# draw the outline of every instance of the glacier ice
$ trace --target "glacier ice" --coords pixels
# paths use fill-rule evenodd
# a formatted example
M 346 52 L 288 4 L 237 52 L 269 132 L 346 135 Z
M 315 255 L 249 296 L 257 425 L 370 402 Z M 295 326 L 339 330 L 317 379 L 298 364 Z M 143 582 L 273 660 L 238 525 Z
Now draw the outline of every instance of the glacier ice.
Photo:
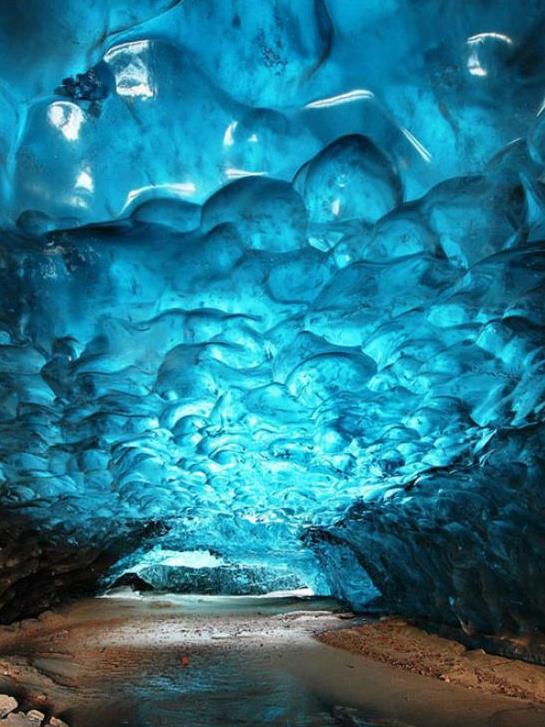
M 277 568 L 249 563 L 230 563 L 209 551 L 196 551 L 182 552 L 165 550 L 160 545 L 147 551 L 140 562 L 126 569 L 113 583 L 113 589 L 129 586 L 136 590 L 176 593 L 196 593 L 214 595 L 262 595 L 273 592 L 292 591 L 305 587 L 305 583 L 287 567 Z
M 304 584 L 363 609 L 371 602 L 389 610 L 462 624 L 467 629 L 510 632 L 545 627 L 542 511 L 545 311 L 543 33 L 545 9 L 533 0 L 523 14 L 511 3 L 391 0 L 358 4 L 338 0 L 264 1 L 166 2 L 44 3 L 15 1 L 0 12 L 0 222 L 3 237 L 0 253 L 0 617 L 5 620 L 38 611 L 65 594 L 90 591 L 145 567 L 156 587 L 265 590 L 275 584 Z M 162 562 L 162 552 L 216 552 L 223 564 L 196 568 Z

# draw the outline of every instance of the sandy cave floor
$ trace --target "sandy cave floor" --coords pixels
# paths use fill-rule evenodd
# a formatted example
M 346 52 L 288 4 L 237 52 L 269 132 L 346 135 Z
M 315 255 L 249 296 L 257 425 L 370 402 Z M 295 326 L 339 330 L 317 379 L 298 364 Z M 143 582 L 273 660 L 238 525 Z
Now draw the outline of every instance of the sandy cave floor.
M 347 617 L 332 600 L 285 597 L 251 597 L 148 596 L 88 599 L 13 626 L 0 628 L 0 692 L 12 693 L 23 703 L 62 717 L 73 727 L 212 727 L 216 725 L 282 725 L 318 727 L 374 724 L 401 727 L 545 727 L 545 668 L 487 655 L 479 650 L 468 651 L 455 642 L 431 636 L 396 619 L 367 623 Z

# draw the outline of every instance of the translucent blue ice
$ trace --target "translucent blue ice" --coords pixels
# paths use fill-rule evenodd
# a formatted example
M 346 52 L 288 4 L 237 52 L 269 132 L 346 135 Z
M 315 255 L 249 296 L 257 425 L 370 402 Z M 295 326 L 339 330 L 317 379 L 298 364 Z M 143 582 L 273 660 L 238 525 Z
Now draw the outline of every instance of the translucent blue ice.
M 5 540 L 19 544 L 0 561 L 9 574 L 0 590 L 0 617 L 35 610 L 57 596 L 95 583 L 113 562 L 106 580 L 146 563 L 150 552 L 212 551 L 230 567 L 224 580 L 263 590 L 281 573 L 287 582 L 334 593 L 359 609 L 378 596 L 385 608 L 495 631 L 545 625 L 542 516 L 545 318 L 544 175 L 545 159 L 543 3 L 533 0 L 522 11 L 513 3 L 389 0 L 353 4 L 342 0 L 216 0 L 197 2 L 26 3 L 15 1 L 0 10 L 0 304 L 0 499 Z M 187 585 L 190 573 L 171 574 L 155 563 L 155 582 Z M 45 596 L 36 602 L 31 579 Z

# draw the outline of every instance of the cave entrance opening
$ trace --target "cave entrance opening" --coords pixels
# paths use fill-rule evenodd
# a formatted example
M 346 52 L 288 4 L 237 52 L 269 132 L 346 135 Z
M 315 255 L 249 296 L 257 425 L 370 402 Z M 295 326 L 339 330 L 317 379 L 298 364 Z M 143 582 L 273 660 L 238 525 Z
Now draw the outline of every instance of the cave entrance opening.
M 176 594 L 195 594 L 225 596 L 256 596 L 274 594 L 285 594 L 301 596 L 328 595 L 327 593 L 316 593 L 316 584 L 302 574 L 281 563 L 274 564 L 258 558 L 236 559 L 226 558 L 212 550 L 172 550 L 157 546 L 136 557 L 122 571 L 108 590 L 108 594 L 115 594 L 128 587 L 137 592 L 150 592 Z

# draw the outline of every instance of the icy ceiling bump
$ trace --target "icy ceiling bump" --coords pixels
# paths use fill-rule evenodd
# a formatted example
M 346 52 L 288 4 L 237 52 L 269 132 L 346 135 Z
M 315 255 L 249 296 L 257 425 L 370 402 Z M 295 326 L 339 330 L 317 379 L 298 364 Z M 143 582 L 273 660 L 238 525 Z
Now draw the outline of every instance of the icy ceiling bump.
M 15 1 L 0 9 L 0 221 L 2 228 L 0 259 L 0 617 L 5 620 L 38 611 L 66 594 L 95 591 L 114 580 L 137 578 L 152 587 L 254 592 L 305 585 L 363 608 L 374 598 L 384 609 L 462 624 L 469 630 L 514 632 L 545 626 L 543 491 L 544 343 L 545 58 L 543 2 L 531 1 L 523 14 L 513 3 L 393 0 L 360 4 L 334 0 L 247 0 L 51 3 Z M 208 554 L 205 565 L 187 565 L 183 553 Z

